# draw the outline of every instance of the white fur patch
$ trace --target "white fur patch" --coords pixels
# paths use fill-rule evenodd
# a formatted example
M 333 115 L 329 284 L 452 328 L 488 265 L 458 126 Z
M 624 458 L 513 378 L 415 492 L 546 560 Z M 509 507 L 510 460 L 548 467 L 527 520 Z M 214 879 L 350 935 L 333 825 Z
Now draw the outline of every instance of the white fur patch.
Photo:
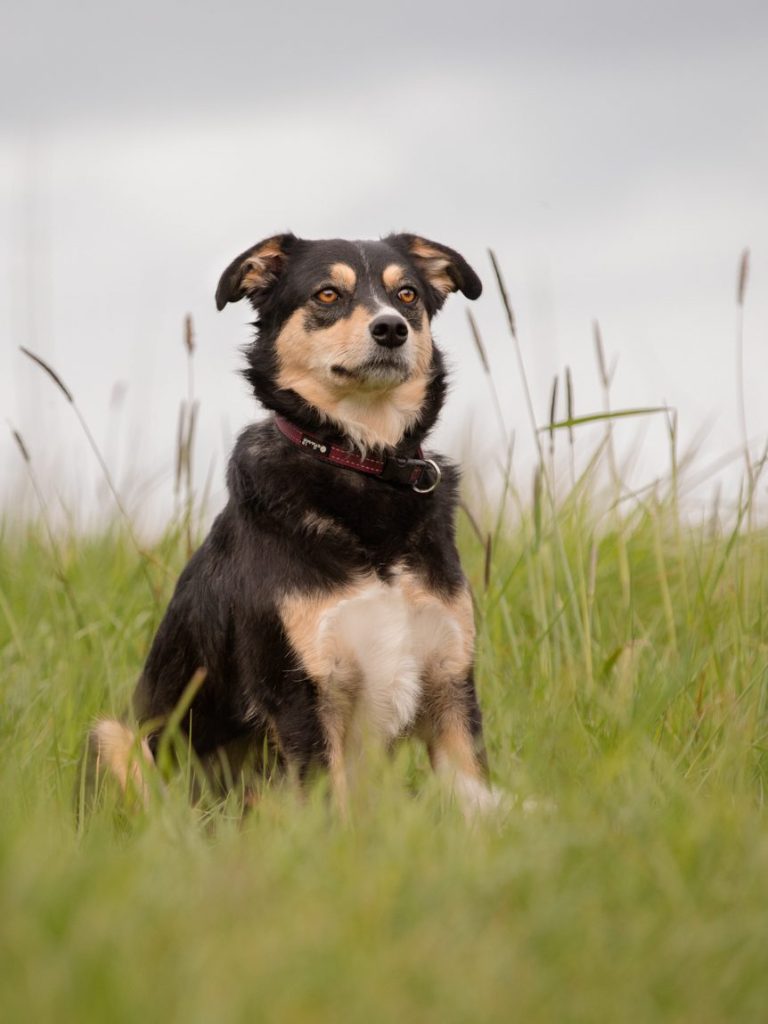
M 464 643 L 460 626 L 439 601 L 415 603 L 411 601 L 397 576 L 388 584 L 375 578 L 324 612 L 319 623 L 318 636 L 319 646 L 330 658 L 330 685 L 337 678 L 347 680 L 354 677 L 358 685 L 352 723 L 360 730 L 373 733 L 387 740 L 395 738 L 411 725 L 416 715 L 421 694 L 421 680 L 426 671 L 442 664 L 448 655 L 460 661 Z
M 506 794 L 493 787 L 489 787 L 486 783 L 463 772 L 458 771 L 453 775 L 452 786 L 455 794 L 466 817 L 483 816 L 507 810 L 509 806 L 509 801 Z
M 478 817 L 502 816 L 518 810 L 525 815 L 540 813 L 553 814 L 557 809 L 555 803 L 548 799 L 539 799 L 532 797 L 521 798 L 516 794 L 507 792 L 495 786 L 490 786 L 480 779 L 469 775 L 459 770 L 452 771 L 450 765 L 445 762 L 440 773 L 449 785 L 459 804 L 465 817 L 469 820 Z
M 409 337 L 410 335 L 410 327 L 400 311 L 396 309 L 391 305 L 378 304 L 373 315 L 374 319 L 381 315 L 389 315 L 397 317 L 405 322 L 409 329 Z

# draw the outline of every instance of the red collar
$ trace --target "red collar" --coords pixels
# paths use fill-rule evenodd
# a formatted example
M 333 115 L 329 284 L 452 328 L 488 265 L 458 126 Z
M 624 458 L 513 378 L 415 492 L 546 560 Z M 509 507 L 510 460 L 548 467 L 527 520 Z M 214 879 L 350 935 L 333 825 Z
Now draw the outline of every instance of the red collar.
M 303 451 L 321 461 L 376 477 L 387 482 L 408 485 L 415 493 L 426 494 L 435 490 L 441 479 L 441 470 L 437 463 L 429 459 L 424 459 L 422 451 L 418 449 L 416 458 L 389 456 L 378 458 L 371 456 L 361 456 L 313 436 L 278 414 L 275 414 L 274 421 L 277 428 L 284 436 Z

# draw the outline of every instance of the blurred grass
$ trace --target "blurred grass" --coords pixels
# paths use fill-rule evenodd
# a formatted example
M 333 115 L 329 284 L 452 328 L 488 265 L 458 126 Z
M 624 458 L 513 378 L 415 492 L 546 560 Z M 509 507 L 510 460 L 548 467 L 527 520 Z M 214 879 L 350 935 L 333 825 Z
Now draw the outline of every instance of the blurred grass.
M 376 765 L 349 828 L 334 822 L 321 785 L 304 804 L 286 787 L 271 788 L 243 819 L 238 796 L 189 804 L 182 774 L 145 815 L 122 819 L 110 794 L 85 829 L 77 830 L 72 804 L 84 734 L 95 715 L 122 712 L 186 551 L 186 529 L 170 530 L 145 560 L 120 528 L 99 537 L 60 537 L 55 558 L 41 527 L 5 528 L 0 539 L 0 1007 L 3 1021 L 558 1021 L 764 1021 L 768 1015 L 768 834 L 765 812 L 768 658 L 766 618 L 768 534 L 743 518 L 739 529 L 684 524 L 673 493 L 652 495 L 620 516 L 583 483 L 553 501 L 551 480 L 513 531 L 499 530 L 489 553 L 462 516 L 460 542 L 478 606 L 478 680 L 494 781 L 517 795 L 553 801 L 557 808 L 467 824 L 432 783 L 423 753 L 408 743 L 390 765 Z M 161 599 L 157 605 L 147 584 L 148 570 Z

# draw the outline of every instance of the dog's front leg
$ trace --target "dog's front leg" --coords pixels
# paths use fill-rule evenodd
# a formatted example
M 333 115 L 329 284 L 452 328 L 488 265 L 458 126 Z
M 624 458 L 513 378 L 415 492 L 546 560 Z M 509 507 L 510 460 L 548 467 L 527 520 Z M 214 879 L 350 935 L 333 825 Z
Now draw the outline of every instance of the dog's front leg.
M 288 769 L 288 774 L 302 787 L 309 782 L 318 770 L 327 771 L 333 803 L 343 820 L 348 817 L 349 801 L 349 787 L 345 754 L 345 745 L 347 718 L 346 703 L 337 689 L 329 687 L 326 680 L 321 686 L 305 674 L 300 680 L 292 680 L 290 685 L 292 698 L 282 703 L 271 715 L 272 725 Z
M 341 819 L 346 822 L 349 818 L 349 783 L 344 748 L 344 725 L 342 719 L 335 712 L 323 715 L 326 738 L 326 759 L 329 776 L 331 795 L 334 806 Z
M 443 780 L 457 799 L 467 818 L 498 809 L 502 801 L 499 793 L 489 786 L 487 760 L 483 741 L 481 720 L 472 677 L 459 684 L 443 684 L 434 696 L 425 736 L 431 764 L 437 776 Z
M 360 677 L 357 669 L 341 671 L 337 662 L 335 672 L 326 677 L 318 688 L 321 695 L 320 706 L 320 715 L 325 737 L 325 755 L 333 803 L 342 821 L 349 820 L 351 792 L 354 788 L 354 773 L 350 779 L 351 764 L 359 759 L 360 752 L 355 741 L 357 737 L 354 727 L 355 710 L 360 696 Z
M 498 795 L 490 788 L 482 761 L 469 731 L 463 722 L 443 723 L 427 746 L 434 771 L 448 786 L 457 799 L 466 816 L 471 817 L 476 814 L 495 810 L 499 803 Z

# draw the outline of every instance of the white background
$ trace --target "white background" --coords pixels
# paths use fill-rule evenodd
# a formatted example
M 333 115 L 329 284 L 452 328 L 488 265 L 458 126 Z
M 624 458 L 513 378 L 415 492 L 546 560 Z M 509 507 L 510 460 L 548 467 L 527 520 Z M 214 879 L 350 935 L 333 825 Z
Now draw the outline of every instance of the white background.
M 191 312 L 197 333 L 196 390 L 201 403 L 196 479 L 212 475 L 214 507 L 221 502 L 226 454 L 237 431 L 256 411 L 238 374 L 250 312 L 242 305 L 217 314 L 212 299 L 219 274 L 234 255 L 262 237 L 287 228 L 307 237 L 375 237 L 402 228 L 459 248 L 487 286 L 475 309 L 491 359 L 509 430 L 516 435 L 515 474 L 527 490 L 532 447 L 516 363 L 485 250 L 493 246 L 505 271 L 539 420 L 546 423 L 552 377 L 571 366 L 578 414 L 601 406 L 591 325 L 599 317 L 608 354 L 618 359 L 613 398 L 616 407 L 668 403 L 678 408 L 682 447 L 706 430 L 696 464 L 700 471 L 740 445 L 735 372 L 736 278 L 742 248 L 753 250 L 745 320 L 746 410 L 756 452 L 768 433 L 768 137 L 768 7 L 763 3 L 659 2 L 523 3 L 314 4 L 198 3 L 66 4 L 40 1 L 10 7 L 0 42 L 0 412 L 23 433 L 48 496 L 82 523 L 94 522 L 112 509 L 91 455 L 64 398 L 17 351 L 22 343 L 49 359 L 72 390 L 109 460 L 126 500 L 145 524 L 158 523 L 172 506 L 176 414 L 187 383 L 181 324 Z M 493 406 L 466 326 L 464 298 L 451 298 L 434 331 L 453 364 L 454 389 L 435 442 L 456 455 L 467 454 L 488 475 L 498 440 Z M 668 470 L 667 436 L 662 420 L 616 427 L 621 446 L 639 451 L 632 481 L 639 487 Z M 0 435 L 0 508 L 13 517 L 35 508 L 19 455 L 4 425 Z M 718 480 L 710 476 L 690 495 L 692 509 L 708 503 Z M 736 494 L 739 463 L 720 473 L 727 494 Z

